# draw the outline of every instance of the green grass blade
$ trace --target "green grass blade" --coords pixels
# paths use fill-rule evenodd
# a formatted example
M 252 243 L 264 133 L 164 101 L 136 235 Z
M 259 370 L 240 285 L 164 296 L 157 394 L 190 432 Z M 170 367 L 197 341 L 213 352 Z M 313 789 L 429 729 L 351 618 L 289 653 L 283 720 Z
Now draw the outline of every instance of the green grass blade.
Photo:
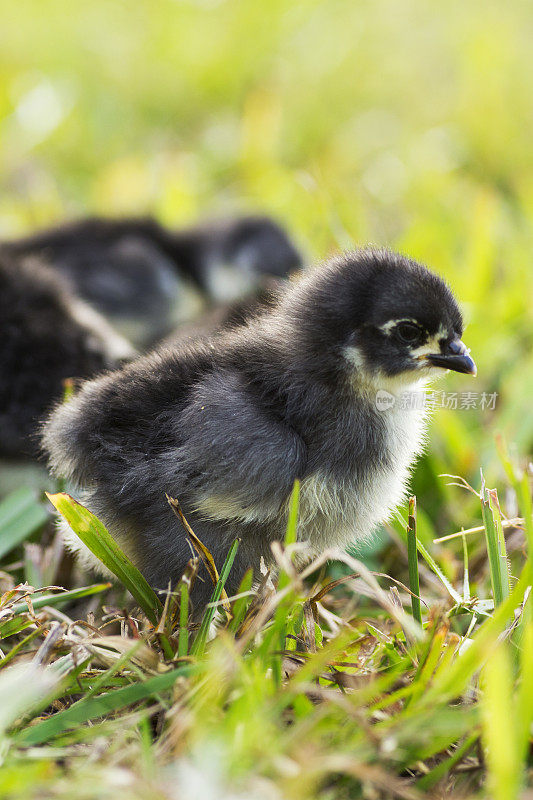
M 450 595 L 456 602 L 461 603 L 462 601 L 461 595 L 458 593 L 431 556 L 419 539 L 417 539 L 417 548 L 420 553 L 428 565 L 441 581 Z
M 189 641 L 188 628 L 189 596 L 189 584 L 183 580 L 180 584 L 180 598 L 179 621 L 178 648 L 178 657 L 182 658 L 188 655 L 188 645 Z
M 502 437 L 498 436 L 496 439 L 500 459 L 504 468 L 508 478 L 515 491 L 520 509 L 524 520 L 524 524 L 528 546 L 529 558 L 533 557 L 533 503 L 530 484 L 530 478 L 526 471 L 520 470 L 512 461 Z
M 495 606 L 500 605 L 509 595 L 509 578 L 507 558 L 504 535 L 501 523 L 501 518 L 495 496 L 482 484 L 481 496 L 482 516 L 485 529 L 487 548 Z
M 517 606 L 522 602 L 525 594 L 531 582 L 533 569 L 530 561 L 527 561 L 520 577 L 509 596 L 500 606 L 496 607 L 492 616 L 486 619 L 473 637 L 469 647 L 451 664 L 449 669 L 435 677 L 432 685 L 423 697 L 424 704 L 432 704 L 443 701 L 443 697 L 457 697 L 465 688 L 473 675 L 478 671 L 484 660 L 502 632 Z
M 409 514 L 407 532 L 408 566 L 409 570 L 409 587 L 412 593 L 411 598 L 412 613 L 415 620 L 422 625 L 418 563 L 417 537 L 416 526 L 416 498 L 412 496 L 409 500 Z
M 7 554 L 47 522 L 49 515 L 45 509 L 37 500 L 34 492 L 27 488 L 21 488 L 11 494 L 0 503 L 0 558 Z
M 280 687 L 282 682 L 282 659 L 278 652 L 271 653 L 272 648 L 276 651 L 284 651 L 286 642 L 288 617 L 293 593 L 291 591 L 278 605 L 275 612 L 273 626 L 264 638 L 263 649 L 270 661 L 276 686 Z M 297 531 L 299 510 L 300 480 L 295 480 L 290 498 L 288 520 L 285 535 L 285 547 L 292 545 L 297 541 Z M 279 573 L 277 587 L 279 593 L 289 586 L 293 578 L 283 567 Z M 272 643 L 277 641 L 277 646 Z
M 468 547 L 466 537 L 463 533 L 462 539 L 463 553 L 464 572 L 463 579 L 463 596 L 465 602 L 470 600 L 471 594 L 470 590 L 469 571 L 469 566 Z
M 512 713 L 513 703 L 513 676 L 510 658 L 505 644 L 501 644 L 493 650 L 483 671 L 482 680 L 483 694 L 481 702 L 483 738 L 487 750 L 488 782 L 492 789 L 491 796 L 500 800 L 518 800 L 522 774 L 522 766 L 520 749 L 517 745 L 517 725 Z
M 41 634 L 40 629 L 36 627 L 26 636 L 14 645 L 4 657 L 0 659 L 0 669 L 4 667 L 15 658 L 18 653 L 25 648 L 25 646 L 37 636 Z
M 297 478 L 294 483 L 290 498 L 288 519 L 285 537 L 285 545 L 294 544 L 297 540 L 297 531 L 300 490 L 300 482 Z
M 533 515 L 532 500 L 530 484 L 530 479 L 527 473 L 524 473 L 521 478 L 515 485 L 515 490 L 517 494 L 519 506 L 521 509 L 525 524 L 525 528 L 528 544 L 529 557 L 533 559 Z
M 118 546 L 105 527 L 91 512 L 67 494 L 61 493 L 53 495 L 46 494 L 50 501 L 66 520 L 72 529 L 97 558 L 115 575 L 136 600 L 152 624 L 157 625 L 158 618 L 162 610 L 162 605 L 159 599 L 142 574 L 131 562 Z
M 300 487 L 300 480 L 295 480 L 291 494 L 289 505 L 289 509 L 287 525 L 285 535 L 285 546 L 293 544 L 297 541 L 297 532 L 299 505 Z M 290 583 L 291 577 L 282 569 L 280 572 L 278 580 L 278 590 L 282 590 Z
M 246 595 L 235 600 L 232 610 L 233 616 L 228 629 L 235 634 L 237 632 L 248 608 L 252 600 L 252 594 L 246 594 Z M 253 582 L 253 570 L 249 568 L 242 579 L 237 594 L 250 592 Z
M 211 605 L 206 608 L 200 628 L 191 648 L 191 655 L 198 657 L 202 655 L 204 651 L 210 627 L 216 612 L 216 606 Z M 214 604 L 219 601 L 225 584 L 231 569 L 240 543 L 240 539 L 236 539 L 231 546 L 225 561 L 218 580 L 210 600 L 210 604 Z
M 533 624 L 530 620 L 525 628 L 522 638 L 522 649 L 520 657 L 520 667 L 521 681 L 516 700 L 516 725 L 518 745 L 521 757 L 525 758 L 529 748 L 531 737 L 531 727 L 533 719 Z M 531 596 L 527 602 L 531 603 Z
M 41 744 L 50 740 L 61 733 L 93 719 L 98 718 L 150 697 L 162 691 L 169 690 L 179 676 L 191 674 L 194 670 L 194 665 L 183 665 L 163 675 L 156 676 L 141 683 L 137 683 L 94 697 L 85 698 L 64 711 L 55 714 L 40 722 L 13 735 L 13 740 L 20 745 L 32 745 Z
M 34 620 L 26 616 L 19 616 L 13 619 L 10 619 L 0 625 L 0 640 L 4 640 L 13 635 L 19 633 L 34 624 Z
M 418 551 L 422 556 L 429 567 L 440 580 L 456 603 L 462 603 L 462 598 L 444 574 L 418 537 L 416 541 Z M 395 529 L 406 543 L 406 529 L 408 524 L 403 515 L 398 514 L 396 519 L 392 521 Z

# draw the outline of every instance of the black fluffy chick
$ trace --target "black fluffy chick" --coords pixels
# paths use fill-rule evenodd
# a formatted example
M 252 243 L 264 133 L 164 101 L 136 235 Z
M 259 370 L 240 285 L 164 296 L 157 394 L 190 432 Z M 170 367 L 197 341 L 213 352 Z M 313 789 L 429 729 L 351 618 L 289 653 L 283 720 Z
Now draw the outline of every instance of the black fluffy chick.
M 123 368 L 120 372 L 87 383 L 76 396 L 54 412 L 44 429 L 43 442 L 54 471 L 83 489 L 82 499 L 101 519 L 154 585 L 163 588 L 180 577 L 191 552 L 184 531 L 169 509 L 165 494 L 178 499 L 192 528 L 209 549 L 219 567 L 235 537 L 242 540 L 227 590 L 235 590 L 246 568 L 271 561 L 271 541 L 283 538 L 291 490 L 296 477 L 302 481 L 298 539 L 309 542 L 309 554 L 368 537 L 403 498 L 412 463 L 423 448 L 426 413 L 419 403 L 403 402 L 406 392 L 417 391 L 445 368 L 475 375 L 475 366 L 461 340 L 463 322 L 456 300 L 443 281 L 420 264 L 387 251 L 370 249 L 348 253 L 310 272 L 288 288 L 272 308 L 228 332 L 181 347 L 163 349 Z M 196 586 L 196 602 L 201 605 L 212 590 L 208 580 Z M 384 411 L 378 400 L 382 391 L 393 399 Z

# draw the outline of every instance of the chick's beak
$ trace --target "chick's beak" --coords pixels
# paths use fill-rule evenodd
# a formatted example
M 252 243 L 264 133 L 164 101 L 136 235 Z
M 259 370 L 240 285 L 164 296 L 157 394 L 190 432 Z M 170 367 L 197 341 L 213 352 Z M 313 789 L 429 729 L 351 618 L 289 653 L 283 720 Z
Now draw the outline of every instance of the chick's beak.
M 477 374 L 477 369 L 473 360 L 470 356 L 469 351 L 461 340 L 455 339 L 448 343 L 442 348 L 442 352 L 437 354 L 430 354 L 425 357 L 432 365 L 474 376 Z

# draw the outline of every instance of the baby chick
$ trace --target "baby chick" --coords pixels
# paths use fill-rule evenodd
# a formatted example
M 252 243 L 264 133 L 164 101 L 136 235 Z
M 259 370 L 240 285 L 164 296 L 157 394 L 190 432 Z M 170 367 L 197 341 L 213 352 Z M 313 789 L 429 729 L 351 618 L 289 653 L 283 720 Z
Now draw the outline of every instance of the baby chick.
M 284 536 L 290 494 L 295 479 L 302 481 L 298 538 L 309 543 L 309 554 L 369 537 L 403 498 L 413 461 L 423 448 L 426 413 L 419 404 L 401 401 L 406 392 L 418 390 L 446 369 L 475 375 L 475 365 L 461 339 L 464 324 L 456 301 L 446 283 L 419 263 L 382 249 L 365 249 L 345 254 L 302 276 L 261 313 L 239 327 L 180 346 L 163 348 L 107 376 L 86 383 L 76 396 L 55 410 L 44 429 L 43 444 L 54 472 L 82 489 L 82 500 L 98 515 L 152 584 L 162 589 L 178 580 L 191 554 L 186 535 L 167 504 L 166 494 L 178 499 L 189 522 L 220 566 L 232 541 L 239 536 L 241 543 L 227 591 L 235 591 L 245 569 L 272 561 L 270 544 Z M 196 603 L 204 603 L 212 589 L 208 581 L 196 583 Z M 393 399 L 384 411 L 377 400 L 383 391 Z

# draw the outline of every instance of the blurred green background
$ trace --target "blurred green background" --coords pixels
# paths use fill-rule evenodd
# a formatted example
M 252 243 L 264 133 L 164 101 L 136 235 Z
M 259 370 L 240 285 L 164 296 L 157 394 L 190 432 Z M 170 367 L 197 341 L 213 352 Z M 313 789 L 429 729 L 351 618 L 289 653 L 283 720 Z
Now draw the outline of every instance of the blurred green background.
M 422 513 L 429 515 L 427 534 L 476 523 L 477 503 L 459 490 L 447 488 L 439 473 L 460 473 L 478 486 L 480 465 L 492 484 L 501 477 L 493 436 L 499 431 L 525 455 L 533 441 L 533 320 L 532 243 L 533 182 L 532 7 L 524 0 L 433 3 L 426 0 L 340 0 L 293 2 L 289 0 L 113 1 L 20 0 L 0 5 L 0 236 L 9 237 L 61 219 L 90 213 L 122 214 L 153 213 L 166 223 L 177 226 L 201 217 L 261 209 L 278 217 L 296 237 L 310 261 L 320 259 L 337 250 L 369 241 L 403 250 L 443 273 L 460 297 L 469 324 L 465 338 L 479 366 L 478 380 L 449 375 L 440 387 L 450 391 L 499 392 L 495 410 L 438 410 L 432 429 L 430 452 L 418 467 L 415 482 Z

